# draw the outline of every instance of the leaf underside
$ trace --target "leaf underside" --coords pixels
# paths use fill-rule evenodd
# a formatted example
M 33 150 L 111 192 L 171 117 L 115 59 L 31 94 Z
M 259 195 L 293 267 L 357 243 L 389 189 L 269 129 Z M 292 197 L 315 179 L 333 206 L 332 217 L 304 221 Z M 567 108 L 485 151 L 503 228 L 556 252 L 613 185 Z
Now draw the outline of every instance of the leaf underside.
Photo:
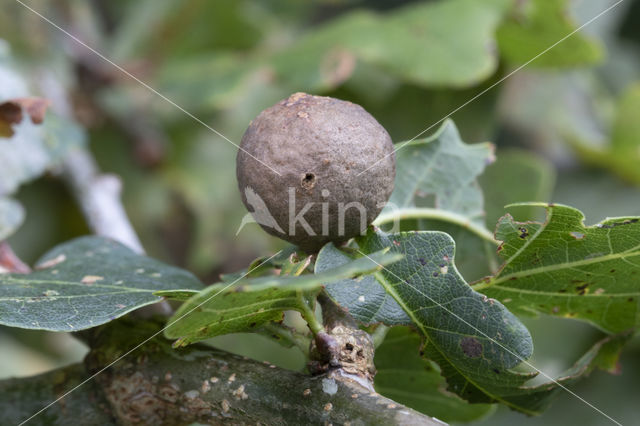
M 388 204 L 380 216 L 402 213 L 404 209 L 419 207 L 436 208 L 440 210 L 454 213 L 479 226 L 484 226 L 483 196 L 476 179 L 494 159 L 493 146 L 488 143 L 468 145 L 463 142 L 453 121 L 447 119 L 434 135 L 426 138 L 398 144 L 402 148 L 397 151 L 397 167 L 395 187 Z
M 494 241 L 491 233 L 485 226 L 484 197 L 477 179 L 494 160 L 494 147 L 489 143 L 467 144 L 463 141 L 453 121 L 447 119 L 432 136 L 407 143 L 402 142 L 398 144 L 396 181 L 394 190 L 388 204 L 373 224 L 380 226 L 401 220 L 401 230 L 415 229 L 436 230 L 448 233 L 455 239 L 458 249 L 456 265 L 464 275 L 476 279 L 492 272 L 490 268 L 493 259 Z
M 632 333 L 626 332 L 605 339 L 597 344 L 570 369 L 557 379 L 544 375 L 550 381 L 538 386 L 528 386 L 527 382 L 537 373 L 522 373 L 510 370 L 522 363 L 535 370 L 526 360 L 531 356 L 532 344 L 528 331 L 502 304 L 472 290 L 459 275 L 453 263 L 454 243 L 448 235 L 437 232 L 411 232 L 394 234 L 371 233 L 359 243 L 364 251 L 390 247 L 392 252 L 402 253 L 405 258 L 375 274 L 379 283 L 402 307 L 424 340 L 421 353 L 425 359 L 435 363 L 446 380 L 447 389 L 471 402 L 480 403 L 502 402 L 512 408 L 530 414 L 538 414 L 547 407 L 555 393 L 565 386 L 597 367 L 610 371 L 614 370 L 620 350 Z M 346 306 L 351 312 L 353 306 Z
M 348 307 L 350 315 L 365 325 L 380 323 L 388 325 L 411 325 L 411 320 L 402 308 L 391 295 L 387 293 L 377 280 L 374 275 L 366 275 L 357 280 L 346 279 L 325 284 L 325 291 L 341 306 Z M 319 253 L 315 266 L 315 272 L 320 273 L 345 264 L 353 260 L 350 256 L 332 245 L 328 245 Z
M 530 334 L 524 325 L 500 303 L 476 292 L 465 282 L 456 269 L 454 262 L 455 243 L 447 234 L 439 232 L 410 232 L 394 234 L 370 233 L 360 243 L 365 252 L 377 251 L 389 246 L 390 252 L 403 253 L 404 259 L 389 266 L 376 275 L 380 284 L 400 305 L 426 340 L 424 355 L 438 364 L 447 380 L 448 389 L 473 402 L 489 402 L 500 401 L 513 406 L 507 399 L 508 395 L 532 377 L 530 373 L 517 373 L 510 370 L 530 357 L 533 349 Z

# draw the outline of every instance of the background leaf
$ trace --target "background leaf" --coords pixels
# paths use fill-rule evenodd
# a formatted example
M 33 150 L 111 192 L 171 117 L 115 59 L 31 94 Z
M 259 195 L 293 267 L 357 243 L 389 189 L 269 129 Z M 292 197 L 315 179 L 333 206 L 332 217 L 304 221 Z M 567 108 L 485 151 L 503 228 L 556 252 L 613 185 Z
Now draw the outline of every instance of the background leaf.
M 27 111 L 23 110 L 22 121 L 7 128 L 10 133 L 0 131 L 0 196 L 12 193 L 24 182 L 34 179 L 60 162 L 70 150 L 85 143 L 85 136 L 82 129 L 70 121 L 51 113 L 47 114 L 43 124 L 34 124 Z M 30 95 L 25 80 L 14 68 L 9 66 L 10 55 L 0 47 L 0 103 L 19 98 L 25 98 Z
M 496 66 L 496 58 L 491 50 L 486 48 L 493 40 L 494 32 L 509 2 L 502 0 L 488 0 L 481 6 L 476 2 L 468 0 L 452 0 L 445 2 L 408 5 L 391 14 L 381 15 L 370 12 L 358 11 L 337 20 L 306 37 L 279 56 L 274 61 L 276 73 L 285 80 L 291 80 L 297 86 L 314 86 L 310 81 L 301 79 L 316 78 L 322 82 L 316 90 L 334 86 L 344 78 L 331 71 L 331 60 L 338 64 L 340 52 L 344 55 L 353 55 L 355 60 L 359 59 L 378 66 L 406 80 L 425 85 L 443 85 L 464 86 L 488 76 Z M 404 49 L 396 49 L 399 44 Z M 439 60 L 434 62 L 436 56 Z
M 637 117 L 640 110 L 640 84 L 635 84 L 626 91 L 617 102 L 615 117 L 613 121 L 609 145 L 600 147 L 580 140 L 576 137 L 568 138 L 578 153 L 587 163 L 605 168 L 631 183 L 640 184 L 640 171 L 638 167 L 640 160 L 640 140 L 637 136 L 640 132 L 640 123 Z
M 497 54 L 490 46 L 495 43 L 495 31 L 509 5 L 510 0 L 486 0 L 481 4 L 473 0 L 449 0 L 444 2 L 418 3 L 405 6 L 384 14 L 362 9 L 351 11 L 310 31 L 286 35 L 287 43 L 279 43 L 275 50 L 261 44 L 250 56 L 225 54 L 194 57 L 169 64 L 161 71 L 160 84 L 172 97 L 179 96 L 180 104 L 221 108 L 249 95 L 252 88 L 259 90 L 266 79 L 283 91 L 276 98 L 303 87 L 312 93 L 333 89 L 352 79 L 360 72 L 371 66 L 398 79 L 426 86 L 444 86 L 465 87 L 488 77 L 497 68 Z
M 515 2 L 512 19 L 506 22 L 498 29 L 497 36 L 500 50 L 505 59 L 513 64 L 520 65 L 532 59 L 573 31 L 577 29 L 577 25 L 569 16 L 570 2 L 566 0 L 533 0 L 528 2 Z M 547 67 L 553 68 L 570 67 L 589 65 L 599 62 L 603 56 L 601 45 L 579 32 L 577 32 L 532 62 L 529 66 L 542 68 Z
M 534 201 L 541 202 L 546 202 L 550 201 L 556 178 L 554 167 L 548 160 L 531 152 L 515 149 L 499 151 L 494 163 L 489 166 L 479 178 L 485 199 L 486 221 L 490 226 L 498 221 L 505 213 L 505 206 L 513 203 Z M 518 216 L 534 219 L 539 212 L 538 208 L 528 205 L 517 207 Z
M 640 275 L 640 218 L 634 217 L 608 219 L 594 226 L 585 227 L 583 213 L 568 206 L 536 204 L 546 208 L 547 217 L 545 222 L 517 222 L 509 215 L 503 217 L 497 225 L 496 238 L 503 242 L 499 251 L 505 262 L 497 274 L 473 287 L 489 296 L 500 300 L 513 311 L 523 314 L 542 313 L 588 321 L 611 334 L 640 326 L 640 287 L 638 279 Z
M 190 273 L 138 254 L 118 243 L 101 237 L 92 236 L 79 238 L 55 247 L 41 258 L 34 272 L 26 275 L 12 274 L 0 274 L 0 324 L 16 327 L 57 331 L 73 331 L 89 328 L 108 322 L 140 307 L 158 302 L 162 298 L 152 295 L 154 291 L 163 289 L 186 288 L 198 289 L 202 287 L 200 281 Z
M 69 121 L 49 113 L 42 125 L 33 124 L 27 116 L 20 124 L 14 126 L 15 134 L 9 138 L 0 138 L 0 194 L 9 194 L 15 191 L 21 184 L 37 177 L 59 164 L 69 151 L 85 143 L 85 134 L 78 126 Z

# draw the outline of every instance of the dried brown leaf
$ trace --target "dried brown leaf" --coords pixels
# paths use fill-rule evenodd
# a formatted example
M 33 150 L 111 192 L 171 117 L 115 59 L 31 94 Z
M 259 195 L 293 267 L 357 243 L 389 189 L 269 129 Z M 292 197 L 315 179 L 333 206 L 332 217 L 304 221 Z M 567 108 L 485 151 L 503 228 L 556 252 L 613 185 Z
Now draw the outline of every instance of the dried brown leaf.
M 50 103 L 48 99 L 36 97 L 27 97 L 25 98 L 18 98 L 0 103 L 0 136 L 5 137 L 11 137 L 14 133 L 12 125 L 20 123 L 24 119 L 23 109 L 31 119 L 34 124 L 41 124 L 44 120 L 45 113 Z

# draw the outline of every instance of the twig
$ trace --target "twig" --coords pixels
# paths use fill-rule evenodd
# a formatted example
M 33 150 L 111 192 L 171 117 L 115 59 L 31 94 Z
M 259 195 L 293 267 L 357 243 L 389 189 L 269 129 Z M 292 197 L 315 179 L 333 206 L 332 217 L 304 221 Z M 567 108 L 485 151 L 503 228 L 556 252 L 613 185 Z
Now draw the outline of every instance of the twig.
M 321 293 L 317 299 L 321 306 L 324 326 L 325 330 L 315 334 L 310 353 L 311 361 L 309 365 L 310 371 L 315 374 L 321 374 L 327 372 L 332 372 L 358 382 L 362 386 L 373 391 L 373 378 L 376 372 L 373 361 L 375 348 L 373 340 L 368 333 L 360 329 L 354 319 L 345 311 L 331 300 L 325 293 Z
M 100 174 L 93 158 L 86 149 L 80 149 L 70 153 L 64 161 L 63 174 L 82 210 L 90 228 L 95 234 L 111 238 L 118 241 L 139 253 L 145 253 L 142 245 L 132 226 L 120 201 L 121 183 L 117 176 L 108 174 Z
M 174 350 L 165 339 L 159 337 L 138 350 L 130 361 L 118 363 L 101 375 L 64 399 L 65 403 L 55 405 L 40 415 L 53 425 L 74 424 L 81 418 L 82 424 L 93 425 L 119 424 L 124 425 L 152 424 L 183 425 L 195 423 L 208 424 L 375 424 L 436 426 L 442 423 L 373 392 L 335 372 L 327 376 L 313 377 L 243 358 L 200 345 Z M 0 381 L 0 424 L 17 424 L 86 378 L 89 374 L 112 360 L 112 356 L 138 342 L 147 333 L 157 330 L 157 324 L 119 321 L 94 334 L 93 349 L 85 362 L 87 370 L 77 365 L 31 378 Z
M 63 163 L 62 174 L 81 208 L 90 228 L 95 234 L 108 237 L 120 242 L 138 253 L 144 253 L 144 249 L 127 216 L 120 199 L 122 185 L 118 177 L 114 175 L 101 173 L 91 153 L 85 148 L 80 148 L 69 153 Z M 73 121 L 73 112 L 66 90 L 49 71 L 42 70 L 40 81 L 40 87 L 45 96 L 51 101 L 53 110 L 60 115 Z

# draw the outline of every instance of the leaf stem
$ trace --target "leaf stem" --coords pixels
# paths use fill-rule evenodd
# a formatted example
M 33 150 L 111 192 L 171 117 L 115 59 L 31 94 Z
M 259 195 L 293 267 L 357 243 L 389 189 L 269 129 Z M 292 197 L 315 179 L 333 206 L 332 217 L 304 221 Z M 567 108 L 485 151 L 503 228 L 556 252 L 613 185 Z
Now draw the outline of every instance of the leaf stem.
M 303 318 L 307 323 L 314 336 L 320 332 L 324 331 L 324 327 L 318 320 L 315 311 L 310 307 L 308 302 L 305 296 L 303 291 L 299 290 L 296 291 L 299 303 L 300 312 Z
M 301 350 L 301 351 L 307 358 L 309 355 L 309 351 L 310 339 L 304 335 L 298 334 L 293 330 L 288 327 L 275 323 L 268 323 L 264 325 L 264 329 L 280 338 L 285 341 Z
M 492 282 L 478 281 L 475 283 L 471 283 L 470 285 L 473 290 L 479 292 L 488 288 L 492 286 L 493 284 Z
M 376 227 L 386 223 L 393 222 L 397 220 L 412 219 L 432 219 L 451 223 L 463 227 L 479 237 L 496 245 L 500 244 L 494 238 L 491 232 L 479 225 L 472 222 L 466 217 L 456 213 L 438 209 L 430 208 L 402 208 L 386 213 L 381 214 L 373 223 Z
M 377 349 L 383 342 L 390 328 L 389 327 L 384 325 L 385 324 L 380 324 L 371 334 L 374 343 L 374 347 Z

